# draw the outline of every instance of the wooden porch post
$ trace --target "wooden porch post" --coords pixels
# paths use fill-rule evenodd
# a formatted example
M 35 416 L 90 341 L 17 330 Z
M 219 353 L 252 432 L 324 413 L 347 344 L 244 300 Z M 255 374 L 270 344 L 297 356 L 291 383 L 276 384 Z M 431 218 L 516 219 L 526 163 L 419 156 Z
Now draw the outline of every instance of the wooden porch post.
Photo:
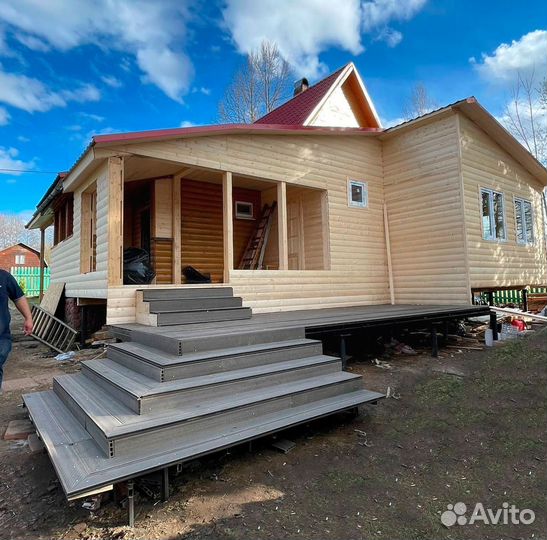
M 286 182 L 279 182 L 277 185 L 277 201 L 278 223 L 278 240 L 279 262 L 279 270 L 288 270 L 288 237 L 287 214 Z
M 234 269 L 233 260 L 234 256 L 233 239 L 233 213 L 232 190 L 232 172 L 223 172 L 223 234 L 224 256 L 224 282 L 229 284 L 230 276 L 230 271 Z
M 107 268 L 108 282 L 108 286 L 117 286 L 123 284 L 123 202 L 124 180 L 124 164 L 123 157 L 108 157 L 108 176 L 107 180 L 108 186 L 108 264 Z
M 45 253 L 45 229 L 41 227 L 40 232 L 40 257 L 39 262 L 40 266 L 39 283 L 39 301 L 41 301 L 43 297 L 44 289 L 44 283 Z
M 175 284 L 180 284 L 182 281 L 181 268 L 181 176 L 176 174 L 173 178 L 172 191 L 173 202 L 172 207 L 172 262 L 173 266 L 172 270 L 173 282 Z

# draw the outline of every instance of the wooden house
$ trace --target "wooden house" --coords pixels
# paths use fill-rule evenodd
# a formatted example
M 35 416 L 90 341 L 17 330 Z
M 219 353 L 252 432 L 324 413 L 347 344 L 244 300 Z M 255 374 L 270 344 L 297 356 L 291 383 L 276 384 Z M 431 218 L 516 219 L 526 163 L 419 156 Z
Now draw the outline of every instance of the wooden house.
M 66 296 L 83 305 L 87 302 L 106 302 L 107 324 L 138 322 L 156 324 L 143 307 L 137 290 L 166 287 L 194 287 L 186 283 L 181 268 L 191 266 L 212 276 L 212 287 L 228 283 L 254 313 L 328 307 L 386 304 L 470 304 L 473 290 L 546 284 L 547 262 L 541 195 L 547 181 L 547 170 L 514 139 L 474 98 L 468 98 L 392 128 L 383 129 L 373 103 L 354 65 L 350 63 L 310 88 L 303 84 L 296 96 L 252 125 L 219 125 L 96 136 L 69 171 L 59 175 L 38 206 L 28 227 L 44 229 L 53 224 L 55 241 L 51 254 L 51 280 L 66 283 Z M 123 253 L 129 246 L 149 250 L 156 277 L 152 284 L 141 286 L 123 284 Z M 277 203 L 261 264 L 259 268 L 241 269 L 244 253 L 265 205 Z
M 133 520 L 133 479 L 148 472 L 162 470 L 163 497 L 167 498 L 169 467 L 329 415 L 381 400 L 383 394 L 364 389 L 360 375 L 345 371 L 347 336 L 376 328 L 417 325 L 430 329 L 433 356 L 437 354 L 437 330 L 448 333 L 448 322 L 490 313 L 488 306 L 470 306 L 472 290 L 545 284 L 546 256 L 541 194 L 547 182 L 547 171 L 471 97 L 394 128 L 383 129 L 367 91 L 352 63 L 312 87 L 302 84 L 296 96 L 252 125 L 225 125 L 97 136 L 69 172 L 59 175 L 39 204 L 29 226 L 42 229 L 54 224 L 56 244 L 51 253 L 52 280 L 65 283 L 67 300 L 82 306 L 105 304 L 107 321 L 119 343 L 109 345 L 106 358 L 83 361 L 80 372 L 55 376 L 52 390 L 24 395 L 26 409 L 47 449 L 67 497 L 74 499 L 110 490 L 116 483 L 127 482 L 129 522 Z M 124 251 L 132 247 L 150 254 L 155 278 L 149 285 L 124 284 Z M 323 336 L 340 336 L 340 359 L 323 353 Z M 211 283 L 187 283 L 183 269 L 189 266 L 210 277 Z M 497 331 L 496 315 L 490 314 L 493 333 Z M 49 328 L 47 316 L 36 326 Z
M 37 250 L 23 243 L 18 243 L 0 250 L 0 268 L 9 271 L 15 267 L 40 267 L 40 252 Z M 47 262 L 43 264 L 47 267 Z

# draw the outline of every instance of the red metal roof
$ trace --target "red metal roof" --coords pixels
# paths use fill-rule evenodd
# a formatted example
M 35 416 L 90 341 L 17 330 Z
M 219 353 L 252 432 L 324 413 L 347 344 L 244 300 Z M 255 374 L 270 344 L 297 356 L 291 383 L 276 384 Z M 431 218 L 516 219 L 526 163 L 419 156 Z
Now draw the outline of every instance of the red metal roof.
M 343 67 L 296 96 L 256 121 L 255 124 L 302 125 L 305 121 L 328 92 L 340 74 L 347 66 Z

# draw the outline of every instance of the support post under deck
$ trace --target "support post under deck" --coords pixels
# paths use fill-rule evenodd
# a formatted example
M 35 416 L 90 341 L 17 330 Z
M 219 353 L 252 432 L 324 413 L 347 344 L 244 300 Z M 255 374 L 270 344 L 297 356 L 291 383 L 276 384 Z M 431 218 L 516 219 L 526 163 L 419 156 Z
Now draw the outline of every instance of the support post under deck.
M 431 331 L 432 356 L 432 357 L 437 358 L 438 356 L 438 341 L 437 330 L 435 326 L 432 326 Z
M 493 338 L 494 342 L 498 340 L 498 333 L 497 316 L 495 311 L 490 311 L 490 327 L 492 330 Z
M 127 480 L 127 496 L 128 526 L 130 527 L 134 527 L 135 518 L 134 495 L 134 480 Z
M 162 501 L 165 502 L 168 500 L 169 496 L 169 471 L 168 467 L 167 467 L 162 470 L 162 483 L 161 487 L 162 491 Z
M 342 369 L 345 369 L 347 362 L 348 357 L 347 355 L 346 338 L 351 336 L 350 335 L 352 334 L 340 334 L 340 356 L 342 363 Z
M 522 289 L 522 308 L 524 312 L 527 312 L 528 310 L 528 304 L 527 293 L 527 289 Z

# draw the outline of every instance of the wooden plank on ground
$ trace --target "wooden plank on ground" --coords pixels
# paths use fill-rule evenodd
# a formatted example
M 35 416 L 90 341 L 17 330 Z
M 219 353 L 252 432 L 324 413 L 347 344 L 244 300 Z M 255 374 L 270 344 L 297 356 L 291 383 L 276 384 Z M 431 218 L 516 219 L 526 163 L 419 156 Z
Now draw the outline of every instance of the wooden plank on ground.
M 51 314 L 51 315 L 55 315 L 58 305 L 64 290 L 65 284 L 64 282 L 59 282 L 57 283 L 51 283 L 48 289 L 44 294 L 41 302 L 40 303 L 40 308 L 45 311 Z
M 530 318 L 539 321 L 543 322 L 547 322 L 547 317 L 534 314 L 514 309 L 508 308 L 491 307 L 490 309 L 500 313 L 515 315 Z

